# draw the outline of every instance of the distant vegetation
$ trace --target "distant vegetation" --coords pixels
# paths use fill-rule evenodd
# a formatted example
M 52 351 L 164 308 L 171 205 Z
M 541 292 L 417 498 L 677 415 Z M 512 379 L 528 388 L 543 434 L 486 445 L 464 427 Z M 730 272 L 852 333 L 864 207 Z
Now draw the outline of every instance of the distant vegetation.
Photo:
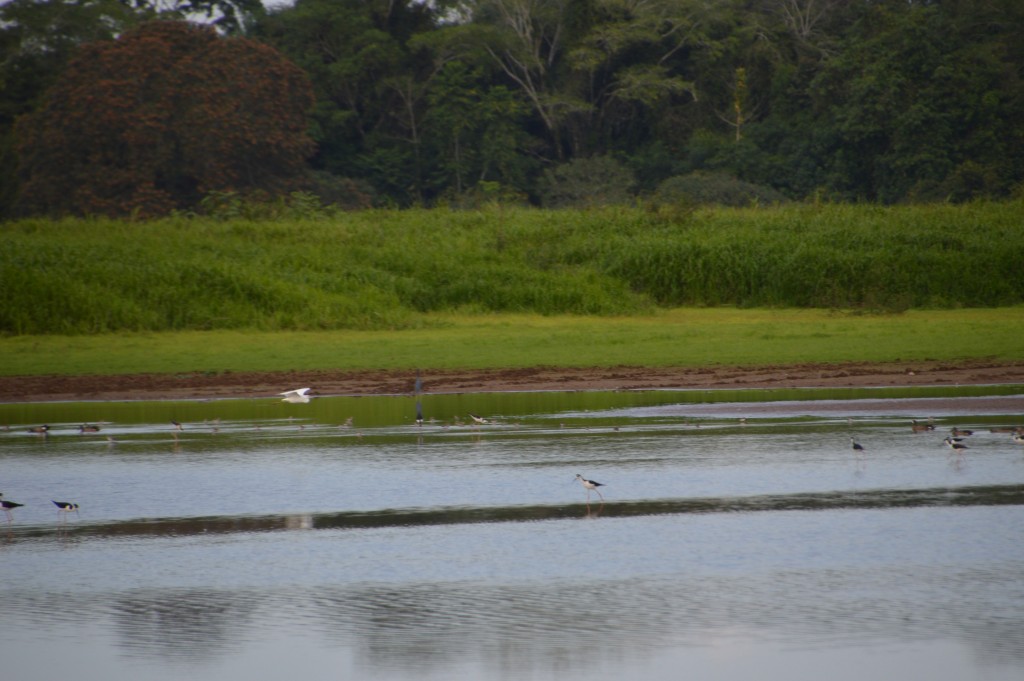
M 991 307 L 1024 303 L 1024 204 L 1019 202 L 879 208 L 838 205 L 800 205 L 762 209 L 607 208 L 557 211 L 524 209 L 373 211 L 329 214 L 298 196 L 265 219 L 228 200 L 206 217 L 181 216 L 141 223 L 100 219 L 24 220 L 0 225 L 0 332 L 7 334 L 90 334 L 102 332 L 227 329 L 289 330 L 410 328 L 430 324 L 434 312 L 624 315 L 648 313 L 661 307 L 722 305 L 839 308 L 894 312 L 910 308 Z
M 232 191 L 276 199 L 298 188 L 344 208 L 478 207 L 492 202 L 553 208 L 631 205 L 639 197 L 722 205 L 820 200 L 884 204 L 1002 200 L 1024 196 L 1024 3 L 1019 0 L 436 0 L 297 0 L 264 6 L 260 0 L 1 0 L 0 13 L 0 219 L 48 215 L 146 216 L 193 209 L 210 192 Z M 209 40 L 170 41 L 172 34 L 190 33 L 168 23 L 187 19 L 215 25 Z

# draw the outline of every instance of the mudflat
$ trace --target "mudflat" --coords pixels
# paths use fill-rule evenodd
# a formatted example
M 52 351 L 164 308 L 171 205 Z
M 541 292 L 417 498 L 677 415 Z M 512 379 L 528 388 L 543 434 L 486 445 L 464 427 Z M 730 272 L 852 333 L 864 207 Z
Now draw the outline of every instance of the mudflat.
M 1024 362 L 968 360 L 958 361 L 773 365 L 769 366 L 645 367 L 624 366 L 581 368 L 540 367 L 479 370 L 424 370 L 420 372 L 423 393 L 465 393 L 488 392 L 672 389 L 741 389 L 803 387 L 858 387 L 1009 384 L 1024 384 Z M 310 387 L 313 396 L 410 394 L 414 392 L 416 372 L 408 370 L 317 370 L 273 372 L 223 372 L 65 376 L 49 375 L 0 377 L 0 402 L 72 401 L 77 400 L 174 400 L 269 397 L 293 388 Z

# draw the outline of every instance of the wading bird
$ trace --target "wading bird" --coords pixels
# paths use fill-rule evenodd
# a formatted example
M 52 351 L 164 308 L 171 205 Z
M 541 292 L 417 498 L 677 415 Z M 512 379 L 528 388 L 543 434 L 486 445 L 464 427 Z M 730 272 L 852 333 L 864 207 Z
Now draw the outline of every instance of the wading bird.
M 968 447 L 958 440 L 950 437 L 948 437 L 943 440 L 951 449 L 961 455 Z
M 13 518 L 11 511 L 16 508 L 23 506 L 23 504 L 2 499 L 3 495 L 4 494 L 0 493 L 0 506 L 7 516 L 9 525 L 12 522 Z
M 852 436 L 850 439 L 852 448 L 855 452 L 859 453 L 863 453 L 865 451 L 863 446 L 856 441 Z
M 603 497 L 598 488 L 605 484 L 584 478 L 581 474 L 577 474 L 575 479 L 578 480 L 587 491 L 587 500 L 589 504 L 590 492 L 592 489 L 597 494 L 603 503 Z
M 71 512 L 79 513 L 79 504 L 70 502 L 50 500 L 57 506 L 58 513 L 58 517 L 62 517 L 66 522 L 67 515 Z

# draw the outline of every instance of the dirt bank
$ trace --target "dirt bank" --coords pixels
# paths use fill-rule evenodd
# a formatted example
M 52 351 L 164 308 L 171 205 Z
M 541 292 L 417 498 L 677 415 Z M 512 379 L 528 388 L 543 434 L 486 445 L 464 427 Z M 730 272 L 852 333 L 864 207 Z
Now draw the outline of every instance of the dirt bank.
M 549 367 L 484 370 L 441 370 L 421 372 L 424 393 L 440 393 L 560 390 L 701 389 L 775 388 L 788 387 L 853 387 L 1002 384 L 1024 384 L 1024 362 L 975 361 L 931 362 L 812 364 L 755 367 L 655 368 L 621 367 L 593 368 L 559 368 Z M 414 388 L 415 371 L 323 371 L 231 372 L 176 374 L 141 374 L 102 376 L 24 376 L 0 377 L 0 402 L 84 400 L 135 400 L 267 397 L 292 388 L 310 387 L 315 395 L 362 395 L 411 393 Z

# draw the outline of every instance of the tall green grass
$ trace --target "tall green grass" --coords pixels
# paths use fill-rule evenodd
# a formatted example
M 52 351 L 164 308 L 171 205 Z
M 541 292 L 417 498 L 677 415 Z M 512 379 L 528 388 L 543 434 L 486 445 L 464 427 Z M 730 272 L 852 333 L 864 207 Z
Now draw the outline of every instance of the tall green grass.
M 915 308 L 993 307 L 1024 303 L 1024 202 L 954 206 L 875 207 L 834 205 L 747 209 L 721 209 L 674 214 L 620 208 L 592 211 L 540 211 L 527 209 L 387 211 L 347 213 L 320 219 L 283 221 L 219 220 L 178 217 L 143 223 L 104 220 L 22 221 L 0 224 L 0 334 L 89 334 L 126 331 L 241 329 L 272 330 L 400 329 L 433 325 L 438 311 L 596 315 L 646 314 L 660 307 L 733 305 L 738 306 L 853 308 L 888 311 Z

